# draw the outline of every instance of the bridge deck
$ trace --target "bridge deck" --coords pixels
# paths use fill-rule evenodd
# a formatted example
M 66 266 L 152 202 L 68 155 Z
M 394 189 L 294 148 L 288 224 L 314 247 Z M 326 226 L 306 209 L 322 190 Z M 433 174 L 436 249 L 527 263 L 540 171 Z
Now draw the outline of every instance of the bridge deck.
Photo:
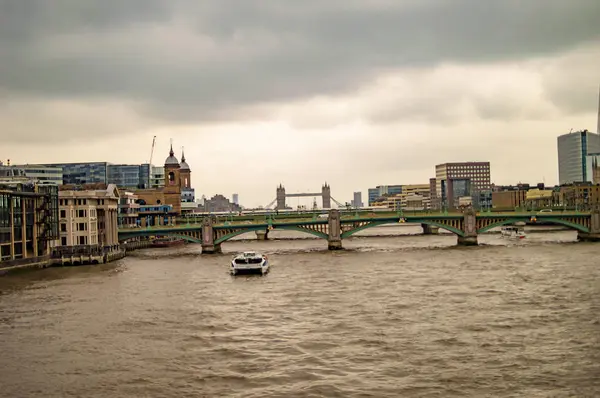
M 274 226 L 309 225 L 327 224 L 329 219 L 309 214 L 301 217 L 288 215 L 282 216 L 272 215 L 220 217 L 216 217 L 217 222 L 212 224 L 214 228 L 229 228 L 233 227 L 242 228 L 246 227 L 250 228 Z M 388 221 L 392 223 L 397 222 L 401 218 L 407 223 L 421 223 L 421 221 L 437 221 L 462 219 L 465 215 L 461 213 L 449 213 L 445 214 L 426 212 L 375 212 L 354 214 L 341 214 L 341 223 L 370 222 L 378 222 Z M 477 218 L 484 219 L 528 220 L 534 217 L 540 221 L 569 217 L 574 218 L 589 217 L 591 213 L 570 211 L 562 212 L 557 211 L 544 213 L 535 212 L 519 213 L 512 212 L 500 213 L 484 212 L 476 213 Z M 145 228 L 119 228 L 123 232 L 144 229 L 154 230 L 169 229 L 190 229 L 201 228 L 203 218 L 179 218 L 176 225 L 153 226 Z

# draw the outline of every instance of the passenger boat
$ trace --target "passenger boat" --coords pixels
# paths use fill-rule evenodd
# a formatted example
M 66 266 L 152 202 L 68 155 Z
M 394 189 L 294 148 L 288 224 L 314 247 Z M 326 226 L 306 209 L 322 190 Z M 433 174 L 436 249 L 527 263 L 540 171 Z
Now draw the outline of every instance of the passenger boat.
M 259 254 L 255 252 L 248 251 L 237 255 L 232 259 L 231 264 L 231 274 L 236 275 L 246 273 L 258 273 L 262 275 L 266 274 L 269 270 L 269 266 L 268 259 L 266 255 Z
M 163 238 L 158 238 L 153 240 L 151 244 L 151 247 L 158 248 L 168 247 L 179 246 L 185 244 L 185 240 L 180 238 L 174 238 L 167 237 Z
M 524 223 L 516 223 L 515 225 L 507 226 L 502 227 L 501 231 L 502 237 L 513 239 L 524 239 L 526 236 L 524 229 Z

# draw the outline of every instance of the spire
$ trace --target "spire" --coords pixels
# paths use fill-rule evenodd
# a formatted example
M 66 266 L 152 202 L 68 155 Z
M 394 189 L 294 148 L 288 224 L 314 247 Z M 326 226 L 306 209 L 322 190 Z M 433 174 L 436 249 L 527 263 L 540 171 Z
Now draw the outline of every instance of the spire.
M 170 147 L 169 156 L 165 161 L 165 165 L 169 165 L 173 166 L 175 165 L 179 166 L 179 162 L 177 160 L 174 156 L 173 145 L 172 138 Z
M 184 148 L 182 145 L 182 153 L 181 162 L 185 162 Z

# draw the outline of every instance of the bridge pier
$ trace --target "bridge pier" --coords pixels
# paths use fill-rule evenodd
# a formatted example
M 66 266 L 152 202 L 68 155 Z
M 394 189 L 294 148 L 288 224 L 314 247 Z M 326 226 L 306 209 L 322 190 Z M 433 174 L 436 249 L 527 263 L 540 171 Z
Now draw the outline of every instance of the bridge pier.
M 203 221 L 202 228 L 202 254 L 213 254 L 222 253 L 220 244 L 215 244 L 214 231 L 211 217 L 205 217 Z
M 268 231 L 266 230 L 257 230 L 256 232 L 257 240 L 262 241 L 268 240 Z
M 477 225 L 476 214 L 471 210 L 464 214 L 463 225 L 463 236 L 457 235 L 457 244 L 460 246 L 474 246 L 478 245 L 477 229 Z
M 590 232 L 584 232 L 578 231 L 577 240 L 584 242 L 600 242 L 600 212 L 595 211 L 590 214 Z
M 423 230 L 423 235 L 437 235 L 439 232 L 439 227 L 430 225 L 428 224 L 421 224 L 421 226 Z
M 339 210 L 334 209 L 329 211 L 328 224 L 328 250 L 339 250 L 343 248 L 342 244 L 341 233 L 341 218 Z

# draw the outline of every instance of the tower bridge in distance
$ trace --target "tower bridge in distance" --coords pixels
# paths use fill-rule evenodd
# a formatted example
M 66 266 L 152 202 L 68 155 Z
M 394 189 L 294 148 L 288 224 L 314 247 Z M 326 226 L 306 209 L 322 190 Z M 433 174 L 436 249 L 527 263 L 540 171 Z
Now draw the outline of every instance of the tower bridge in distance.
M 271 209 L 273 205 L 276 205 L 275 210 L 283 210 L 288 209 L 286 202 L 286 198 L 301 197 L 322 197 L 322 209 L 331 209 L 331 204 L 332 200 L 339 208 L 345 206 L 331 196 L 331 188 L 326 182 L 321 188 L 321 192 L 311 193 L 310 192 L 304 193 L 286 193 L 285 187 L 281 184 L 277 187 L 276 194 L 276 198 L 265 207 L 265 209 Z
M 142 237 L 172 236 L 202 245 L 202 253 L 221 253 L 221 244 L 234 237 L 253 231 L 259 239 L 267 239 L 269 232 L 273 230 L 287 230 L 303 232 L 327 240 L 329 250 L 342 249 L 342 240 L 368 228 L 397 223 L 410 223 L 421 224 L 424 234 L 436 234 L 440 227 L 456 235 L 458 245 L 478 245 L 478 234 L 485 233 L 494 228 L 519 222 L 551 224 L 563 226 L 578 232 L 578 239 L 584 241 L 600 241 L 600 208 L 587 212 L 573 211 L 556 211 L 545 213 L 531 212 L 508 212 L 504 213 L 482 212 L 478 213 L 470 209 L 462 213 L 434 213 L 426 211 L 406 213 L 398 212 L 380 212 L 366 211 L 344 212 L 334 209 L 322 214 L 305 212 L 294 216 L 279 217 L 273 214 L 232 216 L 220 220 L 215 216 L 196 219 L 179 218 L 171 225 L 160 225 L 153 227 L 120 229 L 118 235 L 121 242 Z

